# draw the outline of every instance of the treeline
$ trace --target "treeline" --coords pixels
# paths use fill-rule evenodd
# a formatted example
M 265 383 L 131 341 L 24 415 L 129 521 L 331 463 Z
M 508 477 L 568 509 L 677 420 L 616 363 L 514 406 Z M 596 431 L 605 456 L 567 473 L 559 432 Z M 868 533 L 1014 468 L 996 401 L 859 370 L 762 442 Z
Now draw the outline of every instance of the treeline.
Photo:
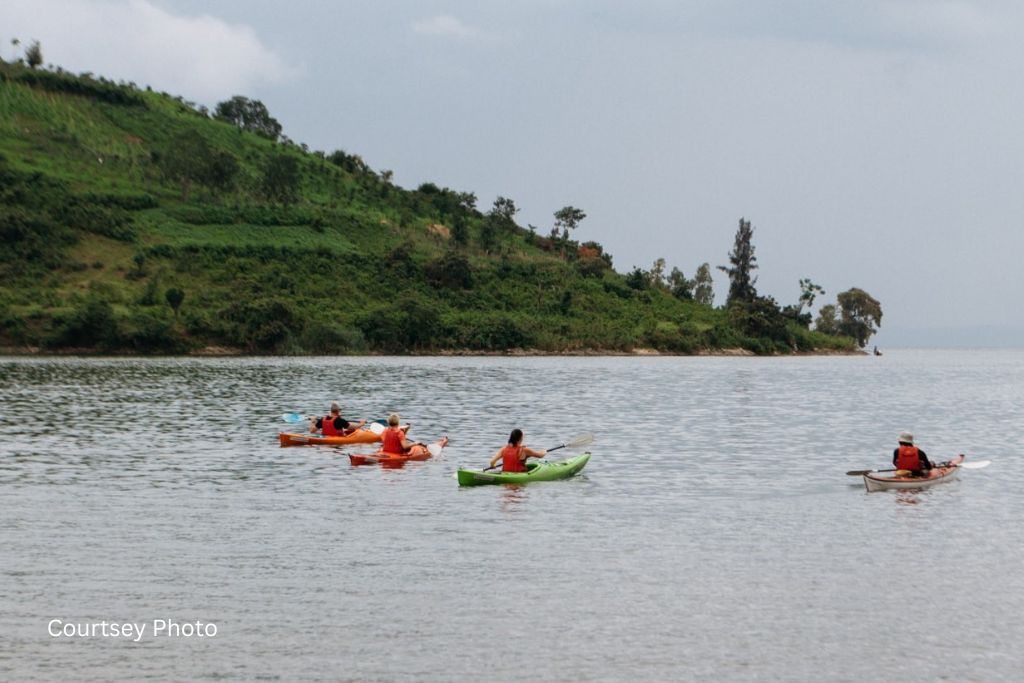
M 0 94 L 0 231 L 7 248 L 0 257 L 0 346 L 111 352 L 180 353 L 215 346 L 255 353 L 332 353 L 538 350 L 547 351 L 656 349 L 680 354 L 735 346 L 766 353 L 852 348 L 853 325 L 866 314 L 844 295 L 812 330 L 809 309 L 820 289 L 808 283 L 810 300 L 784 309 L 741 282 L 757 267 L 748 233 L 730 255 L 730 294 L 725 306 L 715 307 L 711 265 L 703 262 L 691 279 L 659 258 L 650 269 L 617 274 L 611 257 L 598 242 L 576 239 L 587 213 L 569 204 L 552 212 L 550 226 L 519 226 L 517 202 L 503 196 L 480 208 L 476 194 L 425 183 L 410 191 L 393 184 L 391 171 L 374 171 L 360 156 L 339 149 L 327 154 L 290 141 L 262 102 L 235 95 L 209 111 L 184 100 L 91 76 L 3 63 L 0 75 L 11 87 Z

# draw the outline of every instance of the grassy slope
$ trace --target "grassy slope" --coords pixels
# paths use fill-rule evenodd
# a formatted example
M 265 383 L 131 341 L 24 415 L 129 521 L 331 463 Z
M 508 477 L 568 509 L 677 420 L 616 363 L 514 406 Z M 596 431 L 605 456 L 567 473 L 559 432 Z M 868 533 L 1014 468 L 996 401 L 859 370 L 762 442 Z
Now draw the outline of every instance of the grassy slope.
M 444 205 L 445 196 L 399 189 L 358 163 L 339 165 L 290 145 L 278 144 L 201 115 L 171 96 L 70 77 L 48 84 L 25 84 L 23 67 L 0 64 L 0 166 L 13 179 L 3 200 L 9 213 L 31 227 L 4 239 L 30 255 L 0 262 L 0 344 L 176 353 L 213 344 L 264 352 L 344 352 L 531 347 L 550 351 L 652 347 L 681 352 L 740 345 L 765 353 L 790 348 L 851 348 L 850 339 L 820 336 L 790 322 L 786 341 L 751 338 L 733 328 L 725 311 L 675 299 L 660 287 L 635 292 L 614 270 L 585 277 L 572 250 L 568 258 L 542 250 L 528 232 L 518 229 L 504 235 L 495 255 L 477 247 L 484 215 Z M 240 164 L 235 190 L 219 194 L 195 187 L 185 195 L 180 185 L 166 180 L 159 160 L 184 131 L 197 131 L 213 148 L 231 153 Z M 431 264 L 457 249 L 429 228 L 460 219 L 470 225 L 470 246 L 457 252 L 470 263 L 472 286 L 440 286 L 428 276 Z M 260 182 L 267 159 L 282 152 L 298 159 L 302 174 L 301 199 L 290 206 L 273 205 L 261 198 Z M 170 286 L 187 294 L 177 317 L 163 297 Z M 26 231 L 43 234 L 41 254 L 24 248 Z M 128 104 L 105 101 L 111 91 L 134 100 Z M 67 83 L 90 85 L 83 94 L 68 93 Z M 119 220 L 126 226 L 119 232 L 105 227 Z M 84 206 L 78 213 L 60 207 Z

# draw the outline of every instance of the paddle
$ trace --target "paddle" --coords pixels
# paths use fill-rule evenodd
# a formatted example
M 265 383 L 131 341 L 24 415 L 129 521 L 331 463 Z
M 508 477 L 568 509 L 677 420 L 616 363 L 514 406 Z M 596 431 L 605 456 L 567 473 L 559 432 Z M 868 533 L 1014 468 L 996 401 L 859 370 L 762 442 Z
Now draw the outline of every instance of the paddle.
M 369 421 L 365 427 L 377 434 L 381 434 L 387 421 L 384 417 L 376 420 Z M 297 413 L 285 413 L 280 416 L 285 421 L 294 424 L 305 422 L 310 418 Z
M 972 461 L 961 463 L 954 466 L 966 469 L 981 469 L 990 465 L 992 460 L 981 460 L 979 461 Z M 887 469 L 853 470 L 846 473 L 849 476 L 861 476 L 872 473 L 896 472 L 898 468 L 890 468 Z M 948 464 L 938 463 L 936 467 L 948 467 Z
M 554 447 L 546 449 L 547 453 L 564 448 L 577 448 L 588 445 L 594 442 L 594 437 L 592 433 L 584 433 L 566 442 Z M 496 464 L 496 465 L 481 470 L 485 472 L 495 469 L 501 465 Z

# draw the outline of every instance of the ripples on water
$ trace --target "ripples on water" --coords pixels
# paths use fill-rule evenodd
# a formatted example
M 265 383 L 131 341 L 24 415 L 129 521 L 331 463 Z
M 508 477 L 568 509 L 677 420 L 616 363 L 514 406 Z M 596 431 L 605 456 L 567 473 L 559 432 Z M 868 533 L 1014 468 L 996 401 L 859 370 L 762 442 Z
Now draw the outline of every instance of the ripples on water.
M 1024 353 L 1020 352 L 904 352 L 873 358 L 593 358 L 97 360 L 0 360 L 0 679 L 82 678 L 410 680 L 938 680 L 1017 681 L 1024 670 L 1024 581 L 1021 577 L 1020 407 L 1024 398 Z M 422 440 L 448 434 L 453 442 L 442 458 L 393 471 L 352 466 L 334 449 L 278 448 L 281 412 L 323 410 L 340 398 L 348 414 L 375 417 L 398 410 Z M 458 489 L 452 475 L 459 464 L 479 466 L 521 425 L 531 446 L 547 448 L 586 430 L 598 436 L 588 468 L 573 480 L 527 487 Z M 899 430 L 912 429 L 933 460 L 964 452 L 995 464 L 925 492 L 867 494 L 845 470 L 885 465 Z M 141 642 L 49 638 L 45 623 L 53 617 L 71 621 L 213 620 L 220 629 L 215 639 L 147 639 Z

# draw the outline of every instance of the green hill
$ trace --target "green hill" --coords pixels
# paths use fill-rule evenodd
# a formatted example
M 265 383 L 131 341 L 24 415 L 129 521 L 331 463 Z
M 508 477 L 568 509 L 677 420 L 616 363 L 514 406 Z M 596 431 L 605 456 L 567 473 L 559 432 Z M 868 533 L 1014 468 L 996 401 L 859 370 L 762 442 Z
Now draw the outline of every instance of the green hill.
M 536 350 L 552 352 L 649 348 L 684 353 L 738 346 L 760 353 L 856 348 L 853 339 L 808 331 L 809 318 L 773 306 L 740 310 L 700 305 L 653 273 L 617 274 L 599 244 L 579 244 L 567 235 L 539 236 L 514 224 L 509 204 L 481 212 L 472 194 L 426 184 L 413 191 L 400 188 L 352 154 L 314 152 L 280 137 L 266 111 L 233 111 L 237 126 L 177 98 L 102 79 L 0 63 L 0 226 L 4 247 L 0 260 L 0 345 L 8 349 L 75 350 L 128 353 L 182 353 L 213 347 L 257 353 L 332 353 Z

